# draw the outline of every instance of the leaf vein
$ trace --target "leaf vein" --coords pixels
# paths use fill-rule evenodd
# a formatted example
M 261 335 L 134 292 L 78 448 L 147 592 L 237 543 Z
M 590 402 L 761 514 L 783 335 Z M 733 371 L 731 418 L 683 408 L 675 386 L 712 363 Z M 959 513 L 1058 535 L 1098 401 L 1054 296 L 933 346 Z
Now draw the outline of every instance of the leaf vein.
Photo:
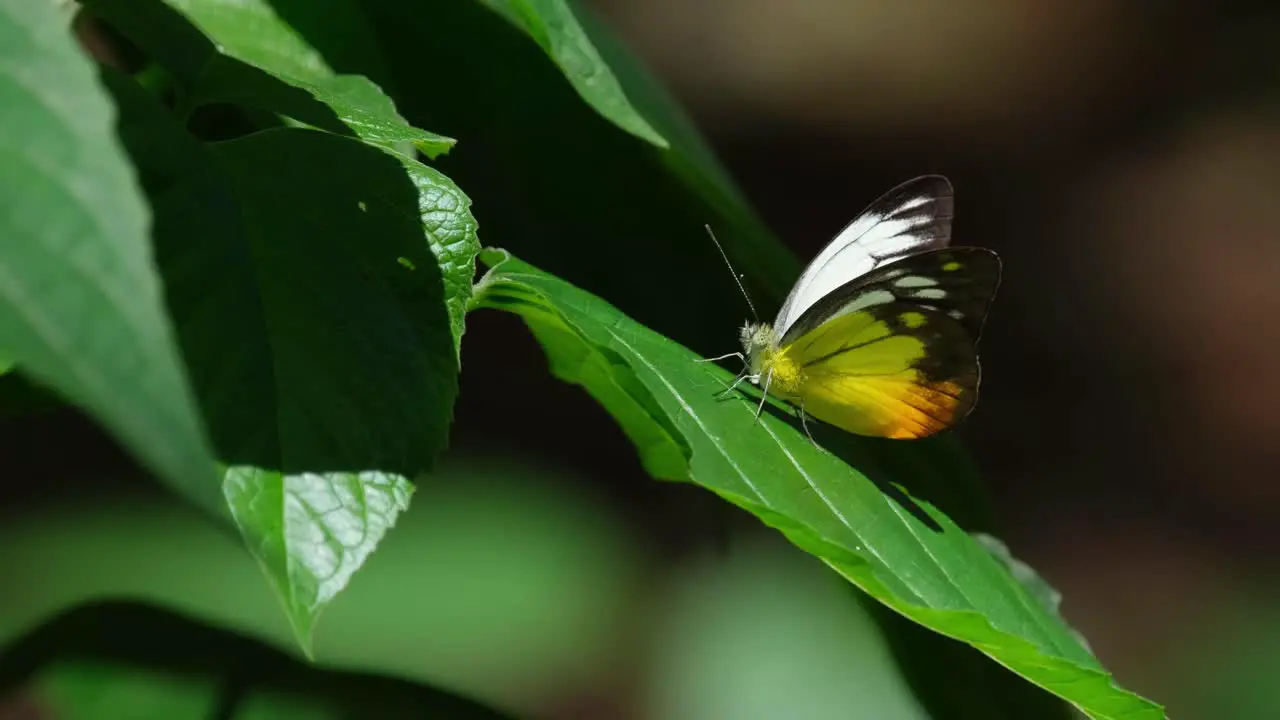
M 709 438 L 713 437 L 708 428 L 681 394 L 652 363 L 610 328 L 606 328 L 607 333 L 619 343 L 650 370 L 671 394 L 704 434 Z M 750 479 L 747 473 L 736 463 L 728 452 L 718 443 L 712 441 L 711 445 L 716 448 L 742 480 L 761 502 L 768 503 L 763 494 Z

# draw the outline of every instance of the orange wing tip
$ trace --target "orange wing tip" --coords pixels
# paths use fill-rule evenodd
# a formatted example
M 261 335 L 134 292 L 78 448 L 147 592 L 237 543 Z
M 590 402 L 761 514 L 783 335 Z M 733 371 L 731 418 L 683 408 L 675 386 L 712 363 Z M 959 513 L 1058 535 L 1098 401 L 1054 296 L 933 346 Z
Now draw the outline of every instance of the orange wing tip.
M 883 436 L 890 439 L 914 440 L 931 436 L 954 426 L 963 417 L 962 410 L 968 410 L 968 403 L 961 401 L 967 394 L 965 388 L 951 381 L 941 381 L 936 383 L 914 385 L 898 399 L 903 405 L 899 412 L 881 427 Z

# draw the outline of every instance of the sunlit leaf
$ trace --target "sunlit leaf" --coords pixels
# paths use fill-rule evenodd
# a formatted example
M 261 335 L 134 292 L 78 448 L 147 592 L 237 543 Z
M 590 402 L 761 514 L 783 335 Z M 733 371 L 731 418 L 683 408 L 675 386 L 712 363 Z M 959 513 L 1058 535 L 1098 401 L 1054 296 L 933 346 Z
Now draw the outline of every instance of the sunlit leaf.
M 992 554 L 928 502 L 903 490 L 908 478 L 879 476 L 869 467 L 863 472 L 810 442 L 784 408 L 772 408 L 755 424 L 753 404 L 738 397 L 719 402 L 714 395 L 733 377 L 724 370 L 698 363 L 696 354 L 630 320 L 608 304 L 499 251 L 487 250 L 481 257 L 490 268 L 475 304 L 514 312 L 524 317 L 562 379 L 583 385 L 591 394 L 607 396 L 615 406 L 618 387 L 629 387 L 637 406 L 657 409 L 665 419 L 652 422 L 683 437 L 688 446 L 638 448 L 649 463 L 657 452 L 684 452 L 687 458 L 686 478 L 757 516 L 879 601 L 928 628 L 970 644 L 1021 675 L 1101 720 L 1162 719 L 1160 707 L 1117 686 L 1061 619 L 1027 591 Z M 603 383 L 600 372 L 576 372 L 586 362 L 556 362 L 557 357 L 582 357 L 594 353 L 605 357 L 615 377 L 629 371 L 639 384 Z M 633 437 L 644 416 L 632 411 L 620 419 Z
M 312 633 L 319 614 L 346 585 L 408 505 L 413 487 L 404 477 L 386 472 L 286 474 L 241 466 L 227 471 L 224 488 L 232 513 L 281 598 L 298 640 L 310 655 Z

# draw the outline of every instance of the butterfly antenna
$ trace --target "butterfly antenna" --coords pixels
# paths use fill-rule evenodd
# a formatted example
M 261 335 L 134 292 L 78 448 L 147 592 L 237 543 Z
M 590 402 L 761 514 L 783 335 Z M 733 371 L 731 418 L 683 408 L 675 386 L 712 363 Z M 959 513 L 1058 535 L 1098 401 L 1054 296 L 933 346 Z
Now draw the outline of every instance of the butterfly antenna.
M 759 322 L 760 318 L 741 280 L 739 275 L 734 269 L 725 251 L 716 238 L 709 224 L 704 226 L 708 234 L 720 253 L 729 270 L 741 292 L 756 321 Z

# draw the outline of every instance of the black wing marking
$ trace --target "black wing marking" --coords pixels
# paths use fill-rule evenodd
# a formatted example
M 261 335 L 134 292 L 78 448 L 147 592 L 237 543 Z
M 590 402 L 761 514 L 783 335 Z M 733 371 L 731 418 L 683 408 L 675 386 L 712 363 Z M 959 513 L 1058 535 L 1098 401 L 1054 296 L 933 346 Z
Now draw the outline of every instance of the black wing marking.
M 1001 263 L 996 252 L 981 248 L 951 248 L 928 251 L 908 256 L 879 267 L 866 275 L 853 279 L 819 299 L 787 329 L 779 344 L 785 346 L 837 316 L 862 310 L 874 311 L 877 316 L 899 322 L 901 313 L 914 307 L 930 311 L 931 324 L 948 320 L 957 324 L 974 344 L 978 341 L 988 310 L 1000 282 Z

